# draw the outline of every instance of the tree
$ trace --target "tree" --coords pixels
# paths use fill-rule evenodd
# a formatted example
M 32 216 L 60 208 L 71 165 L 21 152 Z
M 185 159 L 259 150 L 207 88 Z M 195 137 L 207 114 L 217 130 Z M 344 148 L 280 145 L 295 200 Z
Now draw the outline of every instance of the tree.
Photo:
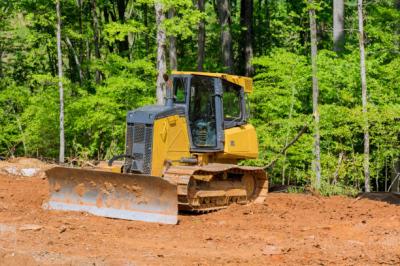
M 92 19 L 93 31 L 93 35 L 95 51 L 95 55 L 97 59 L 101 59 L 100 48 L 100 44 L 99 35 L 100 37 L 99 29 L 99 25 L 97 13 L 97 9 L 96 11 L 97 5 L 96 0 L 91 0 Z M 96 70 L 96 83 L 99 84 L 101 80 L 101 73 L 97 68 Z
M 221 41 L 222 59 L 223 65 L 227 73 L 233 73 L 233 68 L 232 45 L 232 38 L 230 30 L 231 19 L 230 15 L 229 0 L 218 0 L 217 3 L 219 23 L 221 28 Z
M 397 45 L 397 49 L 400 50 L 400 22 L 398 22 L 396 26 L 395 34 L 397 38 L 395 41 L 395 42 Z M 394 5 L 397 11 L 400 11 L 400 0 L 395 0 L 394 3 Z
M 63 80 L 62 60 L 61 39 L 61 19 L 60 4 L 60 0 L 57 0 L 56 4 L 57 22 L 57 44 L 58 66 L 58 80 L 59 88 L 60 110 L 59 118 L 60 136 L 59 159 L 59 163 L 64 163 L 65 151 L 65 147 L 64 124 L 64 94 L 63 83 L 62 78 Z
M 319 110 L 318 103 L 319 93 L 317 71 L 317 36 L 316 17 L 314 4 L 314 0 L 309 0 L 310 7 L 309 8 L 310 27 L 311 47 L 311 53 L 312 75 L 312 101 L 314 121 L 314 162 L 315 182 L 315 186 L 318 190 L 321 185 L 321 177 L 320 138 L 319 126 L 320 120 Z
M 359 35 L 360 62 L 361 87 L 362 91 L 362 109 L 363 117 L 364 139 L 364 163 L 363 161 L 365 184 L 365 191 L 370 193 L 370 181 L 369 160 L 370 153 L 369 132 L 368 112 L 367 107 L 368 104 L 367 99 L 367 83 L 366 76 L 365 53 L 364 41 L 363 10 L 363 0 L 358 0 L 358 13 Z
M 241 0 L 241 20 L 240 20 L 242 28 L 241 52 L 242 52 L 241 58 L 244 59 L 244 70 L 243 72 L 245 76 L 251 76 L 254 70 L 251 61 L 253 57 L 253 0 Z
M 203 17 L 198 24 L 198 38 L 197 45 L 198 43 L 197 62 L 197 70 L 199 71 L 203 71 L 204 60 L 205 56 L 205 21 Z M 204 12 L 205 10 L 205 0 L 197 0 L 197 7 L 200 12 Z
M 173 70 L 177 70 L 177 53 L 176 40 L 176 36 L 172 35 L 170 36 L 169 37 L 169 53 L 170 69 Z M 175 15 L 175 9 L 171 7 L 168 13 L 168 18 L 172 19 Z
M 165 13 L 164 15 L 163 5 L 160 1 L 156 1 L 155 6 L 156 21 L 157 29 L 157 73 L 156 90 L 157 104 L 163 105 L 164 101 L 164 95 L 163 91 L 165 86 L 165 82 L 164 77 L 167 72 L 166 63 L 166 55 L 165 57 L 166 50 L 166 35 L 165 30 L 162 25 L 165 19 Z
M 342 52 L 344 48 L 345 39 L 344 22 L 344 0 L 334 0 L 333 3 L 333 41 L 334 51 L 337 52 Z

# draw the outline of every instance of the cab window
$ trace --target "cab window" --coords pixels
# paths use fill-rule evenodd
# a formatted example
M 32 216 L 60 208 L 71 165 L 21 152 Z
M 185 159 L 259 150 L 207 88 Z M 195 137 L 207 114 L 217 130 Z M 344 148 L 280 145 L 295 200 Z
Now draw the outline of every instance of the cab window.
M 185 85 L 187 81 L 187 78 L 181 78 L 177 77 L 173 79 L 174 97 L 175 104 L 176 103 L 185 103 L 186 101 L 186 87 Z
M 223 81 L 223 102 L 224 120 L 227 121 L 231 121 L 233 120 L 240 121 L 242 117 L 241 91 L 241 87 L 235 84 L 225 81 Z
M 189 114 L 189 120 L 192 137 L 192 141 L 195 147 L 200 148 L 213 148 L 217 146 L 216 122 L 215 103 L 215 98 L 214 79 L 209 77 L 193 76 L 191 80 L 190 89 Z

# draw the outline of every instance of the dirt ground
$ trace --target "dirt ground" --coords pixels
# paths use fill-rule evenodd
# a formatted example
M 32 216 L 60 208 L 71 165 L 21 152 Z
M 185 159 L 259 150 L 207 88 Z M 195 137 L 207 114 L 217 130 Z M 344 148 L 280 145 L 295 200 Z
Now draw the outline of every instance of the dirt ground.
M 209 265 L 241 264 L 250 265 L 372 265 L 380 264 L 400 265 L 400 206 L 374 200 L 339 197 L 324 198 L 310 195 L 275 193 L 270 193 L 264 204 L 243 206 L 234 205 L 224 210 L 202 215 L 180 215 L 179 225 L 164 225 L 97 217 L 83 213 L 48 211 L 42 210 L 41 206 L 48 193 L 47 181 L 41 172 L 32 177 L 17 176 L 0 170 L 0 265 Z M 40 165 L 41 169 L 46 169 L 47 165 Z M 6 164 L 0 162 L 0 168 Z

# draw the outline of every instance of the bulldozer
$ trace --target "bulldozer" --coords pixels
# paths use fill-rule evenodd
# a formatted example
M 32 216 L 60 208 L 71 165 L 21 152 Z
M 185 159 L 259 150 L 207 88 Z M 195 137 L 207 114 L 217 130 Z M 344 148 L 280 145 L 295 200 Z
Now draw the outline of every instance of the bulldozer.
M 128 112 L 126 118 L 126 130 L 125 153 L 112 158 L 107 166 L 90 169 L 71 168 L 58 166 L 47 171 L 50 190 L 50 197 L 44 205 L 46 209 L 89 212 L 95 215 L 122 219 L 171 224 L 178 223 L 178 211 L 202 213 L 218 210 L 227 207 L 231 204 L 247 204 L 251 202 L 262 202 L 268 192 L 268 182 L 266 172 L 261 167 L 240 166 L 238 162 L 258 157 L 258 144 L 255 128 L 248 122 L 250 113 L 246 98 L 253 90 L 252 78 L 219 73 L 191 72 L 181 72 L 175 71 L 167 79 L 166 100 L 164 105 L 149 105 Z

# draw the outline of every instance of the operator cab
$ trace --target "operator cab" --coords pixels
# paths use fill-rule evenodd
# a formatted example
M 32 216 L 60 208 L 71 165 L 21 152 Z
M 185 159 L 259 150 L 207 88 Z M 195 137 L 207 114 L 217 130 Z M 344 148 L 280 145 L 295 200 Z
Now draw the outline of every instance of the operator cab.
M 219 151 L 223 150 L 224 144 L 224 129 L 230 128 L 246 124 L 247 117 L 246 110 L 244 88 L 236 84 L 220 78 L 211 76 L 190 74 L 186 74 L 180 75 L 172 75 L 174 102 L 175 105 L 185 107 L 186 115 L 190 134 L 191 146 L 191 150 L 196 152 Z

